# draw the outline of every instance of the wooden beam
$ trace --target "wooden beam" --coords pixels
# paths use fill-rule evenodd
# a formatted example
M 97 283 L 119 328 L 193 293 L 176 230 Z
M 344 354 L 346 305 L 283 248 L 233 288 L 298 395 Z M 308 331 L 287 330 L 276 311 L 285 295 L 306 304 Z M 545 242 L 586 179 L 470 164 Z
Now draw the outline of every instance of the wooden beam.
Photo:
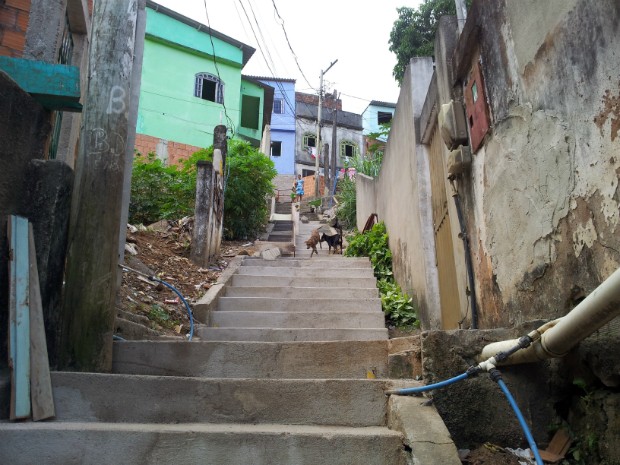
M 30 384 L 32 407 L 32 417 L 34 421 L 42 420 L 54 417 L 55 413 L 45 332 L 36 253 L 32 224 L 29 224 L 29 246 L 30 306 L 30 363 L 31 369 Z
M 23 90 L 27 92 L 47 109 L 70 111 L 80 111 L 82 107 L 80 103 L 80 72 L 78 67 L 66 65 L 46 63 L 47 62 L 0 56 L 0 69 L 15 81 Z
M 30 342 L 29 309 L 28 305 L 29 297 L 29 283 L 28 220 L 22 217 L 11 215 L 8 222 L 8 234 L 10 246 L 9 257 L 10 262 L 9 331 L 9 365 L 11 373 L 11 387 L 10 420 L 30 418 Z

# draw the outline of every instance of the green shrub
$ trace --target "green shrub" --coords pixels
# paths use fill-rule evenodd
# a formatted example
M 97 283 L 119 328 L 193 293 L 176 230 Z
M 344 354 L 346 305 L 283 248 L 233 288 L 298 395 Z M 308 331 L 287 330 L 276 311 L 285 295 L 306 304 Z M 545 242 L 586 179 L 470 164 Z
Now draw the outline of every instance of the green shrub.
M 177 219 L 194 214 L 196 183 L 196 162 L 200 160 L 212 161 L 213 146 L 194 153 L 189 159 L 181 161 L 179 166 L 165 166 L 152 152 L 146 156 L 136 156 L 134 160 L 129 217 L 131 223 L 149 224 L 162 219 Z M 228 153 L 225 170 L 226 184 L 224 207 L 224 235 L 230 239 L 239 239 L 254 238 L 264 227 L 268 219 L 267 197 L 273 193 L 272 179 L 277 175 L 273 162 L 246 142 L 231 139 L 228 145 Z
M 389 323 L 399 327 L 417 327 L 419 323 L 411 298 L 401 290 L 400 286 L 394 281 L 392 267 L 392 256 L 389 246 L 389 238 L 384 222 L 379 222 L 369 231 L 363 234 L 358 232 L 348 238 L 348 245 L 345 251 L 345 256 L 365 256 L 370 258 L 374 274 L 377 279 L 377 286 L 380 292 L 383 310 Z
M 356 227 L 356 192 L 355 181 L 346 177 L 338 182 L 338 190 L 335 196 L 339 204 L 336 215 L 345 229 L 351 229 Z

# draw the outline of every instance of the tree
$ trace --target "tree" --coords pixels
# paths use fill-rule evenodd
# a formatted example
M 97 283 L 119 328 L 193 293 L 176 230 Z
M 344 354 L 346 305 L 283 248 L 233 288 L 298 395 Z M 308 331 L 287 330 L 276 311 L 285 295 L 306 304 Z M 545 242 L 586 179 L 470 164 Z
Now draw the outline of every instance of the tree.
M 396 54 L 397 62 L 393 70 L 393 75 L 399 84 L 401 84 L 407 66 L 411 58 L 415 57 L 432 56 L 434 52 L 434 43 L 438 20 L 442 15 L 456 15 L 455 0 L 425 0 L 418 9 L 406 7 L 397 8 L 398 17 L 393 26 L 388 44 L 390 44 L 389 50 Z

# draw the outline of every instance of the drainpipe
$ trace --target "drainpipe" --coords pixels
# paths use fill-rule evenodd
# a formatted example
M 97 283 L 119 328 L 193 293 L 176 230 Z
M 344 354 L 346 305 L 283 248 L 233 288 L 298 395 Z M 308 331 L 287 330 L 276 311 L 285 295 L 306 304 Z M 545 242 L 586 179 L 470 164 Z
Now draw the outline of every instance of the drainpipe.
M 520 344 L 521 339 L 504 341 L 486 345 L 477 359 L 486 363 L 505 365 L 534 362 L 550 358 L 562 357 L 581 341 L 612 320 L 620 314 L 620 269 L 618 269 L 601 284 L 569 313 L 563 317 L 545 324 L 525 337 L 531 339 L 531 345 L 510 355 L 507 359 L 500 362 L 495 359 L 496 354 L 508 351 Z

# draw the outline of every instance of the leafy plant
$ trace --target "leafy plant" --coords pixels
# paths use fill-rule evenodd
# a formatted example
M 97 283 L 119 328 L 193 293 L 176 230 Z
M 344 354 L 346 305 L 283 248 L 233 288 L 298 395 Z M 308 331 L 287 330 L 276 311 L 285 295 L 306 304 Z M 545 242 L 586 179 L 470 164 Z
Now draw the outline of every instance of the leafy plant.
M 379 222 L 369 231 L 363 234 L 358 232 L 348 238 L 348 246 L 345 251 L 345 256 L 365 256 L 370 258 L 374 274 L 377 279 L 377 285 L 381 296 L 382 308 L 389 322 L 398 327 L 417 327 L 419 323 L 415 309 L 413 305 L 412 298 L 407 295 L 394 280 L 392 268 L 392 256 L 389 246 L 389 238 L 384 222 Z
M 337 217 L 345 229 L 350 229 L 355 227 L 356 223 L 356 192 L 355 181 L 346 177 L 338 182 L 338 190 L 336 194 L 336 198 L 339 204 L 337 211 Z
M 157 304 L 153 304 L 147 316 L 150 320 L 159 325 L 170 330 L 180 323 L 178 320 L 173 320 L 167 311 L 163 308 Z
M 167 166 L 151 152 L 146 156 L 136 155 L 133 169 L 130 208 L 130 222 L 147 224 L 169 218 L 180 218 L 193 215 L 194 211 L 196 186 L 196 162 L 200 160 L 213 161 L 213 147 L 196 151 L 188 160 L 181 160 L 180 165 Z M 228 156 L 226 162 L 226 189 L 224 199 L 224 233 L 230 239 L 255 237 L 264 227 L 268 218 L 267 198 L 273 191 L 272 180 L 277 173 L 272 161 L 246 142 L 231 139 L 228 146 Z

